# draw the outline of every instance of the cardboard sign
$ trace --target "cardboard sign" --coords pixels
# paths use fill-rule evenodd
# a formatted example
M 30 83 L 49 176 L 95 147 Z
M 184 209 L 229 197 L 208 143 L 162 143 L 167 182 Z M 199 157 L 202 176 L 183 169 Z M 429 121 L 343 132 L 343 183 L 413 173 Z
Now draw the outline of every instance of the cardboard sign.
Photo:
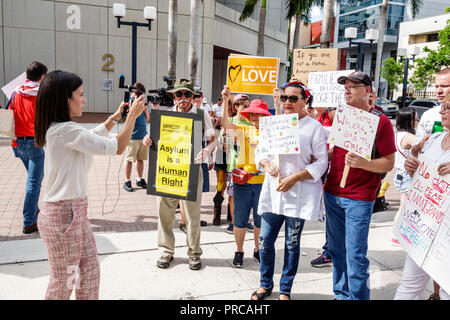
M 440 176 L 437 172 L 437 167 L 433 161 L 420 154 L 419 159 L 421 163 L 412 180 L 411 187 L 407 194 L 401 215 L 394 229 L 394 233 L 399 240 L 401 246 L 415 262 L 419 266 L 423 268 L 426 272 L 448 292 L 450 291 L 450 278 L 448 274 L 448 270 L 450 263 L 450 219 L 449 215 L 450 205 L 450 176 Z
M 328 140 L 328 142 L 353 153 L 370 161 L 379 121 L 379 117 L 366 111 L 346 105 L 339 105 L 336 111 L 333 123 Z
M 279 58 L 273 58 L 252 56 L 236 55 L 230 55 L 228 58 L 227 75 L 227 79 L 226 83 L 230 90 L 230 92 L 238 93 L 257 94 L 263 94 L 272 95 L 274 89 L 276 88 L 278 80 L 279 62 Z
M 337 79 L 342 76 L 346 76 L 355 70 L 345 70 L 341 71 L 315 72 L 310 72 L 308 80 L 308 86 L 313 96 L 313 100 L 312 107 L 323 107 L 327 108 L 331 107 L 335 107 L 341 104 L 345 104 L 345 87 L 337 83 Z
M 3 87 L 2 86 L 2 90 L 6 96 L 9 101 L 10 99 L 10 98 L 15 89 L 19 86 L 23 85 L 26 81 L 26 72 L 24 72 L 16 78 L 7 84 Z
M 260 118 L 259 140 L 258 149 L 261 154 L 270 154 L 274 155 L 279 154 L 298 154 L 300 151 L 297 135 L 298 129 L 298 114 L 286 114 L 284 115 L 279 115 Z
M 304 83 L 309 86 L 308 77 L 310 72 L 333 71 L 338 69 L 338 48 L 333 48 L 331 49 L 295 49 L 293 55 L 293 65 L 292 72 L 298 80 Z
M 149 168 L 148 177 L 149 185 L 147 190 L 147 194 L 189 200 L 194 202 L 197 198 L 197 189 L 199 170 L 199 165 L 194 163 L 195 155 L 201 150 L 196 145 L 201 146 L 201 131 L 197 132 L 201 128 L 202 120 L 200 115 L 193 113 L 188 113 L 156 110 L 152 110 L 151 123 L 151 131 L 150 136 L 153 142 L 149 152 Z M 195 141 L 197 137 L 199 141 Z

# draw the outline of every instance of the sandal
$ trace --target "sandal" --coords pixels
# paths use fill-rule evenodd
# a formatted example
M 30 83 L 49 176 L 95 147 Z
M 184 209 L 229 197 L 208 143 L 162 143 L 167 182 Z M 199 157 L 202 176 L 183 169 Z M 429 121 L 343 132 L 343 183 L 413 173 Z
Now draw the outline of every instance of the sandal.
M 279 298 L 282 296 L 281 295 L 287 296 L 289 298 L 286 300 L 291 300 L 290 294 L 288 294 L 280 293 L 279 297 L 278 296 L 278 300 L 283 300 Z
M 267 297 L 271 295 L 273 287 L 269 289 L 262 293 L 258 293 L 257 290 L 252 293 L 251 300 L 255 300 L 254 299 L 252 298 L 256 296 L 257 298 L 256 300 L 263 300 Z

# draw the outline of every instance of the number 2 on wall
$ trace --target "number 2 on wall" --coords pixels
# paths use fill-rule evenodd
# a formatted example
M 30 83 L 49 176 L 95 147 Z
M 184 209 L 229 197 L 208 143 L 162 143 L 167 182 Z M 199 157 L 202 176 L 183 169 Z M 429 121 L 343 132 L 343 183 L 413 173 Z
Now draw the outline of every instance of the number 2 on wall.
M 107 62 L 103 65 L 102 70 L 103 71 L 109 71 L 114 72 L 114 68 L 110 67 L 113 65 L 114 61 L 114 55 L 113 55 L 109 53 L 105 53 L 102 58 L 103 61 L 107 60 L 105 61 Z

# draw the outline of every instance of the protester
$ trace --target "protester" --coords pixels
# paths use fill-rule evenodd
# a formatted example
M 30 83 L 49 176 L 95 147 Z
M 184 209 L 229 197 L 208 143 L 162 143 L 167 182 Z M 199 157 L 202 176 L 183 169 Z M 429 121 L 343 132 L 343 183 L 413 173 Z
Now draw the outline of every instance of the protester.
M 38 231 L 37 218 L 39 211 L 38 203 L 41 189 L 41 185 L 44 174 L 44 163 L 45 153 L 42 147 L 35 147 L 35 117 L 36 99 L 38 92 L 40 83 L 47 71 L 47 67 L 41 63 L 35 61 L 27 66 L 26 73 L 26 80 L 25 84 L 17 88 L 12 94 L 7 107 L 13 110 L 15 123 L 15 137 L 17 138 L 12 140 L 12 146 L 15 157 L 20 158 L 25 167 L 27 174 L 25 197 L 23 207 L 23 234 L 29 234 Z
M 42 210 L 38 218 L 40 235 L 47 249 L 50 267 L 50 280 L 45 299 L 69 299 L 75 286 L 76 300 L 91 299 L 98 299 L 100 276 L 100 272 L 94 235 L 87 216 L 87 177 L 94 155 L 113 155 L 123 153 L 130 139 L 136 118 L 144 111 L 144 96 L 135 100 L 128 113 L 127 119 L 122 129 L 116 137 L 109 137 L 109 132 L 121 118 L 121 113 L 126 103 L 122 103 L 114 114 L 103 123 L 90 131 L 72 121 L 73 117 L 81 116 L 86 102 L 82 80 L 75 74 L 57 70 L 46 75 L 42 81 L 37 98 L 35 126 L 35 142 L 37 146 L 44 147 L 46 153 L 45 166 L 45 186 Z
M 126 191 L 130 192 L 134 191 L 130 178 L 131 178 L 131 174 L 133 163 L 136 162 L 136 171 L 137 173 L 136 186 L 146 189 L 147 187 L 147 183 L 143 177 L 144 165 L 144 160 L 148 160 L 149 148 L 142 143 L 144 137 L 148 134 L 147 125 L 150 119 L 150 115 L 146 107 L 143 112 L 136 120 L 131 139 L 129 144 L 125 152 L 126 158 L 125 174 L 126 180 L 123 186 Z M 130 100 L 132 101 L 140 95 L 145 95 L 145 87 L 142 83 L 138 82 L 132 85 L 138 89 L 132 93 Z
M 211 157 L 211 153 L 215 146 L 215 131 L 212 126 L 210 117 L 208 113 L 201 111 L 193 105 L 194 101 L 194 95 L 197 94 L 191 81 L 184 79 L 179 79 L 175 84 L 173 89 L 167 91 L 167 93 L 174 101 L 175 105 L 172 110 L 173 112 L 196 113 L 204 116 L 202 140 L 204 138 L 209 142 L 194 159 L 198 163 L 202 163 Z M 200 219 L 202 195 L 203 183 L 203 171 L 199 170 L 196 201 L 192 201 L 182 200 L 185 213 L 187 234 L 186 238 L 188 249 L 187 254 L 189 257 L 189 268 L 192 270 L 199 270 L 202 266 L 200 257 L 202 254 L 202 250 L 200 246 Z M 162 253 L 156 265 L 161 268 L 168 268 L 174 256 L 175 240 L 173 229 L 175 214 L 179 201 L 178 199 L 163 197 L 158 197 L 159 216 L 158 225 L 158 247 Z M 144 139 L 144 144 L 151 145 L 154 143 L 148 134 Z
M 380 120 L 378 126 L 375 141 L 375 148 L 377 155 L 369 161 L 334 145 L 330 168 L 324 188 L 324 197 L 327 217 L 326 222 L 326 227 L 329 249 L 333 262 L 333 287 L 335 298 L 339 300 L 358 299 L 370 299 L 370 291 L 368 287 L 369 274 L 368 273 L 369 261 L 367 257 L 368 236 L 371 217 L 377 190 L 381 182 L 380 174 L 388 172 L 393 168 L 395 157 L 395 143 L 393 127 L 389 119 L 384 114 L 378 113 Z M 369 99 L 372 88 L 372 81 L 367 74 L 358 71 L 352 73 L 347 76 L 339 77 L 337 82 L 345 86 L 345 99 L 347 104 L 358 109 L 369 112 L 374 112 L 369 105 Z M 345 187 L 341 189 L 340 184 L 346 164 L 350 167 Z
M 417 127 L 419 121 L 417 112 L 411 107 L 400 109 L 396 117 L 396 127 L 397 131 L 396 136 L 396 146 L 397 150 L 395 154 L 395 165 L 396 171 L 394 181 L 395 186 L 401 194 L 400 205 L 394 220 L 394 226 L 398 218 L 402 211 L 406 196 L 411 184 L 411 178 L 404 168 L 405 159 L 410 155 L 411 148 L 415 141 L 415 130 Z M 391 241 L 394 245 L 399 245 L 398 239 L 394 236 Z
M 446 101 L 441 102 L 441 108 L 440 113 L 442 120 L 442 125 L 447 132 L 438 132 L 431 135 L 427 135 L 419 144 L 414 145 L 411 149 L 411 153 L 405 161 L 405 170 L 412 176 L 419 166 L 418 155 L 420 151 L 437 165 L 438 174 L 442 176 L 450 174 L 450 95 L 448 95 Z M 417 265 L 411 257 L 407 255 L 405 261 L 402 278 L 394 299 L 397 300 L 417 300 L 422 299 L 424 291 L 430 279 L 430 277 L 421 267 Z M 450 300 L 450 295 L 444 289 L 440 288 L 439 297 L 440 300 Z
M 222 118 L 222 104 L 223 102 L 222 97 L 220 97 L 217 102 L 217 103 L 212 106 L 212 119 L 213 125 L 216 129 L 220 130 L 221 126 Z
M 283 270 L 280 282 L 280 300 L 289 300 L 292 286 L 298 267 L 300 252 L 300 239 L 305 220 L 317 220 L 321 211 L 322 202 L 320 200 L 322 189 L 321 177 L 324 173 L 328 164 L 328 157 L 326 145 L 327 135 L 325 131 L 317 121 L 307 116 L 305 105 L 313 99 L 307 88 L 299 82 L 290 82 L 285 89 L 281 98 L 285 114 L 298 114 L 298 126 L 297 139 L 301 153 L 289 155 L 279 155 L 279 166 L 275 160 L 275 156 L 261 155 L 257 148 L 256 162 L 265 170 L 266 174 L 259 200 L 258 212 L 261 216 L 260 251 L 260 271 L 261 275 L 260 286 L 252 295 L 252 300 L 262 300 L 271 294 L 274 285 L 273 280 L 275 261 L 275 241 L 284 222 L 285 226 L 285 241 Z M 310 161 L 314 155 L 315 161 Z
M 244 253 L 243 246 L 250 213 L 253 208 L 254 232 L 254 238 L 255 248 L 253 252 L 253 257 L 259 264 L 259 244 L 258 240 L 259 236 L 261 218 L 258 214 L 258 203 L 262 185 L 264 178 L 264 174 L 258 171 L 255 160 L 255 149 L 258 143 L 259 131 L 259 118 L 263 116 L 271 116 L 266 102 L 257 99 L 252 101 L 248 107 L 240 113 L 251 122 L 253 126 L 241 125 L 236 125 L 230 122 L 227 112 L 223 112 L 223 127 L 227 130 L 235 130 L 239 141 L 240 149 L 236 165 L 236 169 L 241 169 L 241 174 L 250 178 L 246 181 L 241 181 L 241 183 L 234 182 L 233 186 L 234 204 L 234 222 L 233 231 L 237 247 L 233 261 L 233 265 L 238 268 L 242 268 Z M 230 97 L 228 86 L 224 86 L 222 93 L 224 104 L 227 105 Z

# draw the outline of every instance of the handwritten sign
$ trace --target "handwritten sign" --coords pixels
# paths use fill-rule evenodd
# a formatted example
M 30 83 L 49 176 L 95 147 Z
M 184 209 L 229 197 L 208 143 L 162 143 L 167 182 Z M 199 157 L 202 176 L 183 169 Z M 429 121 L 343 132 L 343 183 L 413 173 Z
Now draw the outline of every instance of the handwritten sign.
M 450 180 L 448 176 L 440 176 L 437 172 L 437 167 L 433 161 L 420 154 L 419 159 L 421 163 L 412 180 L 411 187 L 406 196 L 406 200 L 400 218 L 395 226 L 394 231 L 402 247 L 416 263 L 420 266 L 437 282 L 447 291 L 450 291 L 450 278 L 448 275 L 448 268 L 450 264 L 450 219 L 449 215 L 450 205 Z
M 8 100 L 9 100 L 12 94 L 17 87 L 23 85 L 26 81 L 26 72 L 23 73 L 10 82 L 3 87 L 2 86 L 2 90 L 6 96 Z
M 194 141 L 196 129 L 194 122 L 201 123 L 201 116 L 197 114 L 178 112 L 155 110 L 152 111 L 150 136 L 154 142 L 151 147 L 149 153 L 149 171 L 148 178 L 149 184 L 147 192 L 149 194 L 195 201 L 196 196 L 199 165 L 194 165 Z M 197 144 L 201 145 L 201 135 L 199 135 Z
M 287 114 L 285 115 L 279 115 L 268 117 L 264 117 L 260 118 L 259 141 L 258 148 L 262 154 L 296 154 L 300 153 L 299 145 L 297 136 L 298 130 L 298 115 L 294 114 Z
M 345 89 L 343 85 L 337 83 L 337 79 L 341 76 L 346 76 L 355 70 L 344 70 L 342 71 L 314 72 L 309 73 L 308 83 L 308 87 L 311 91 L 314 98 L 312 106 L 315 107 L 326 107 L 324 108 L 335 107 L 341 104 L 345 104 Z
M 366 111 L 346 105 L 338 105 L 328 140 L 328 143 L 333 144 L 370 161 L 379 121 L 379 117 Z
M 331 49 L 295 49 L 293 55 L 293 68 L 292 70 L 295 75 L 297 79 L 301 81 L 307 85 L 309 85 L 308 80 L 309 73 L 311 72 L 334 71 L 338 69 L 338 48 L 333 48 Z
M 279 64 L 279 58 L 273 58 L 252 56 L 236 55 L 231 55 L 228 57 L 227 78 L 226 84 L 230 89 L 231 92 L 239 93 L 262 94 L 272 95 L 273 89 L 277 87 Z

